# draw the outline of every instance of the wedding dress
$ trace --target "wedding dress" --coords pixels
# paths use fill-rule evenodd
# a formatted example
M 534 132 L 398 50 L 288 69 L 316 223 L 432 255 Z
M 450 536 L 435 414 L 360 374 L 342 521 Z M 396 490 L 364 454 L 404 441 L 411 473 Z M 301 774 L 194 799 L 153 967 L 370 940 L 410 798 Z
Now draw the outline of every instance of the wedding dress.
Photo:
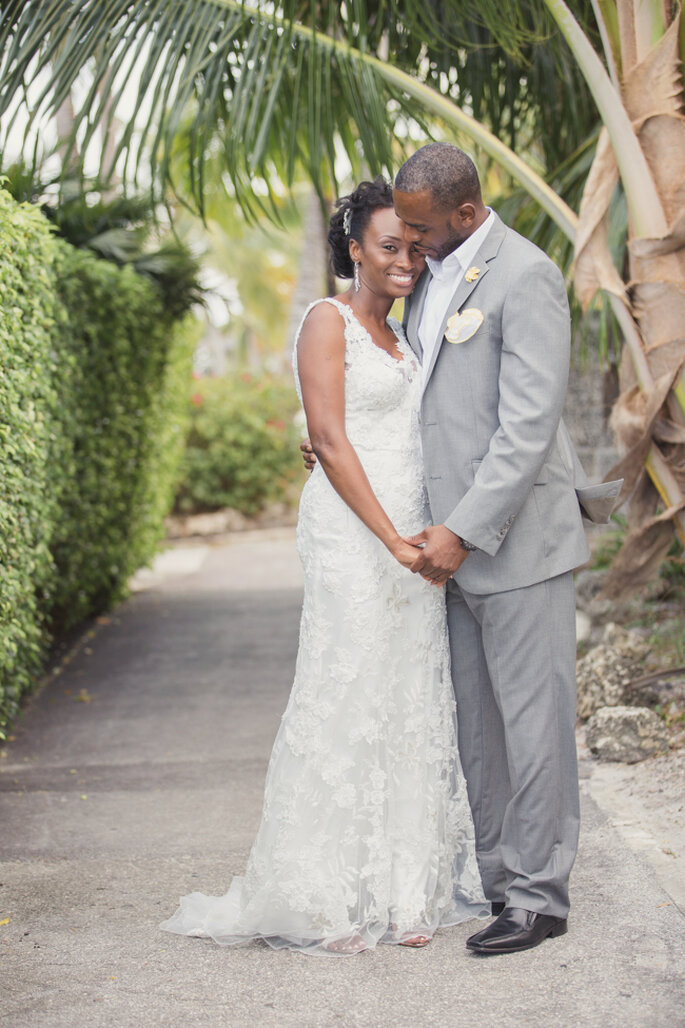
M 438 927 L 489 914 L 476 863 L 473 828 L 457 749 L 456 722 L 446 629 L 444 592 L 403 568 L 334 491 L 319 463 L 303 487 L 296 541 L 306 580 L 294 684 L 273 749 L 267 775 L 262 821 L 243 877 L 235 877 L 224 897 L 209 897 L 196 892 L 182 898 L 177 913 L 160 927 L 180 934 L 208 937 L 225 946 L 260 938 L 275 948 L 286 947 L 312 953 L 351 953 L 384 942 L 396 943 L 419 933 L 431 936 Z M 419 441 L 420 370 L 397 322 L 390 319 L 403 360 L 397 360 L 375 345 L 348 305 L 329 299 L 345 321 L 345 428 L 378 499 L 401 534 L 413 534 L 429 523 Z

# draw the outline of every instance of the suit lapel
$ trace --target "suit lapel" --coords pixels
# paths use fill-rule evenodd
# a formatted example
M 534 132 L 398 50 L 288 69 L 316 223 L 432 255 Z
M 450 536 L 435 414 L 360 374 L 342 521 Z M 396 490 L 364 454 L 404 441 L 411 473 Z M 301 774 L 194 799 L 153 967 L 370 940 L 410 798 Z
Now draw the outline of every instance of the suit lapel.
M 474 289 L 485 277 L 489 270 L 489 262 L 495 259 L 508 229 L 495 213 L 495 221 L 478 251 L 468 270 L 478 269 L 478 275 L 471 283 L 463 276 L 448 305 L 439 333 L 439 339 L 433 351 L 429 367 L 425 375 L 426 385 L 432 373 L 444 340 L 444 336 L 449 318 L 454 314 L 460 311 Z
M 419 338 L 418 329 L 428 287 L 432 277 L 427 267 L 420 277 L 414 290 L 407 303 L 408 311 L 403 320 L 408 342 L 420 361 L 423 355 L 422 347 Z

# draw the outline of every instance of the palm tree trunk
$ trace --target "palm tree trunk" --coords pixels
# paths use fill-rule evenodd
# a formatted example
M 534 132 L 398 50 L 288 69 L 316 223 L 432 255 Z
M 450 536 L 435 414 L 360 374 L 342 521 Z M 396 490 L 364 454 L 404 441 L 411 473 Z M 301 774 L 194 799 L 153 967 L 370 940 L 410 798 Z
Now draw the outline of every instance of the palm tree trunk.
M 74 110 L 71 92 L 69 92 L 55 113 L 55 122 L 58 140 L 57 149 L 63 168 L 67 166 L 76 166 L 78 162 L 78 150 L 74 147 L 69 155 L 68 141 L 72 133 L 74 125 Z
M 612 414 L 612 424 L 627 456 L 609 474 L 625 477 L 623 497 L 631 496 L 628 536 L 604 587 L 608 596 L 616 596 L 651 579 L 673 542 L 673 530 L 685 546 L 685 408 L 681 386 L 685 361 L 685 215 L 681 184 L 685 155 L 685 120 L 682 116 L 683 82 L 679 57 L 679 15 L 667 26 L 659 0 L 616 0 L 618 33 L 612 38 L 603 25 L 602 40 L 612 49 L 608 65 L 620 69 L 620 94 L 586 49 L 589 45 L 562 0 L 545 0 L 586 73 L 605 124 L 581 205 L 576 252 L 576 288 L 581 301 L 587 304 L 598 287 L 606 290 L 624 305 L 621 320 L 628 341 L 621 366 L 620 393 Z M 628 199 L 630 284 L 625 285 L 612 262 L 608 244 L 608 210 L 619 176 Z
M 288 344 L 292 343 L 296 332 L 307 308 L 312 301 L 324 295 L 331 295 L 335 290 L 334 280 L 330 279 L 326 271 L 329 265 L 327 239 L 327 228 L 323 215 L 321 203 L 317 193 L 312 189 L 307 196 L 304 218 L 304 229 L 296 282 L 292 299 L 287 337 Z

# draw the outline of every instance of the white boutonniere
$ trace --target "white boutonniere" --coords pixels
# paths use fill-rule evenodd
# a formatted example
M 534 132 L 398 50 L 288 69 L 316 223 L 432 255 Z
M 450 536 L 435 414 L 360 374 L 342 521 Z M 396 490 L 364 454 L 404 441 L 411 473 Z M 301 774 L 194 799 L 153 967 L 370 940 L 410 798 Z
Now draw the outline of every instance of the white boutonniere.
M 455 344 L 461 343 L 472 337 L 484 321 L 484 314 L 479 310 L 475 308 L 467 308 L 461 312 L 454 314 L 448 319 L 446 329 L 445 336 L 448 341 Z

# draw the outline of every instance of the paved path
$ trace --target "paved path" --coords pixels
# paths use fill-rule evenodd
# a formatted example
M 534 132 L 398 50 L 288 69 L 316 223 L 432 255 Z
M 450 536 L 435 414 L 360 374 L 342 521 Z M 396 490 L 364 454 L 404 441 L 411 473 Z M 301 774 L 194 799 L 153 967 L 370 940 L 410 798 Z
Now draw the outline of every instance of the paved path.
M 0 763 L 0 1023 L 17 1028 L 113 1028 L 286 1026 L 296 1028 L 408 1026 L 644 1028 L 685 1024 L 685 920 L 646 864 L 629 850 L 585 791 L 582 847 L 574 875 L 574 907 L 569 935 L 521 955 L 480 959 L 464 951 L 469 925 L 441 932 L 423 952 L 387 947 L 349 959 L 313 958 L 256 945 L 234 951 L 159 932 L 156 924 L 174 910 L 178 896 L 193 889 L 223 892 L 232 874 L 241 872 L 257 825 L 266 761 L 291 682 L 301 595 L 291 533 L 274 534 L 173 552 L 137 583 L 149 586 L 105 619 L 33 702 Z

